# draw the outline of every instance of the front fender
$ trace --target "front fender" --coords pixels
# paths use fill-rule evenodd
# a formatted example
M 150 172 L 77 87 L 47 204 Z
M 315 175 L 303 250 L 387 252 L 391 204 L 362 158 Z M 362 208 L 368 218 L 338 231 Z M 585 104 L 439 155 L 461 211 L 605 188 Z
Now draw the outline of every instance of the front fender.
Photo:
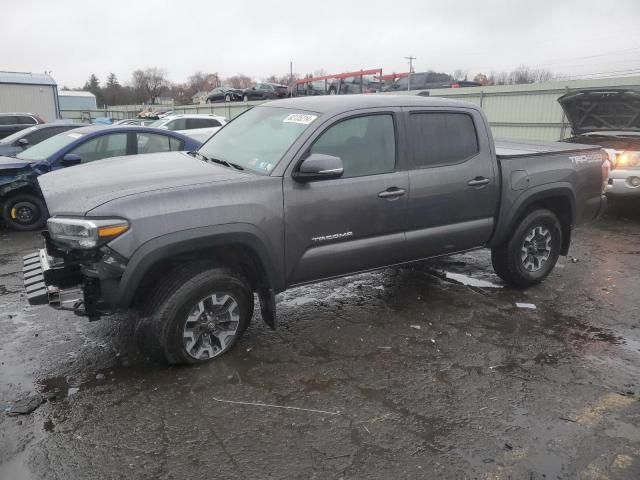
M 147 242 L 137 249 L 129 260 L 118 287 L 115 300 L 116 308 L 127 309 L 131 304 L 136 291 L 145 275 L 155 263 L 166 258 L 199 250 L 213 248 L 217 246 L 238 245 L 251 249 L 257 256 L 267 277 L 270 289 L 278 291 L 284 287 L 284 270 L 279 256 L 268 247 L 269 243 L 262 232 L 254 226 L 249 224 L 226 224 L 223 225 L 203 227 L 176 232 L 157 237 Z

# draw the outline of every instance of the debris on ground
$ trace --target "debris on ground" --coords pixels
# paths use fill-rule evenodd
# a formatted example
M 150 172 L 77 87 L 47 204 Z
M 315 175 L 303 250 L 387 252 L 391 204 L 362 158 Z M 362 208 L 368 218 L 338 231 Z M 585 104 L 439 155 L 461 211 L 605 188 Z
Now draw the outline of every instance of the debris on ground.
M 315 413 L 318 413 L 332 415 L 341 415 L 340 411 L 330 411 L 304 408 L 300 407 L 289 406 L 270 404 L 259 402 L 249 402 L 241 401 L 225 400 L 211 397 L 212 400 L 221 403 L 225 403 L 239 405 L 273 408 L 293 410 Z
M 537 308 L 535 304 L 530 303 L 526 303 L 516 302 L 516 307 L 524 309 L 530 309 L 534 310 Z
M 24 415 L 29 414 L 38 408 L 45 401 L 43 397 L 39 394 L 35 394 L 20 400 L 16 401 L 9 407 L 4 412 L 9 416 L 13 416 Z
M 421 326 L 419 325 L 410 325 L 410 329 L 411 328 L 418 330 L 421 330 Z

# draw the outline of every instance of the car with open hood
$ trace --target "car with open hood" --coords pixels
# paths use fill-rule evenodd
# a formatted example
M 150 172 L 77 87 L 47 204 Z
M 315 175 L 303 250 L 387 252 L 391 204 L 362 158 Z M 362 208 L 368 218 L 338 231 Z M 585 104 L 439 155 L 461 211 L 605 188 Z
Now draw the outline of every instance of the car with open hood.
M 627 87 L 601 87 L 573 91 L 564 95 L 558 99 L 572 128 L 572 136 L 563 141 L 571 143 L 594 145 L 602 147 L 608 152 L 611 164 L 607 188 L 607 195 L 614 198 L 625 197 L 640 197 L 640 89 Z

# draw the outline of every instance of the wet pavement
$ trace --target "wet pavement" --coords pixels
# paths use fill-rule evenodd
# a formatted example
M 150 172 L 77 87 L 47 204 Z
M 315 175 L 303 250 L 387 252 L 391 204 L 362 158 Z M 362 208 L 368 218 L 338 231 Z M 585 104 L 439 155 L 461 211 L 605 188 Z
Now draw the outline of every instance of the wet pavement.
M 39 246 L 38 234 L 0 231 L 0 405 L 4 408 L 36 392 L 46 401 L 29 416 L 0 415 L 0 479 L 177 479 L 190 478 L 307 479 L 475 478 L 484 479 L 639 479 L 640 467 L 640 206 L 620 205 L 598 223 L 576 230 L 570 257 L 564 257 L 546 282 L 525 292 L 504 287 L 491 270 L 488 252 L 481 251 L 405 268 L 393 268 L 292 290 L 278 297 L 278 329 L 274 332 L 255 320 L 235 350 L 207 366 L 173 368 L 147 363 L 137 351 L 133 337 L 133 322 L 125 315 L 91 323 L 70 313 L 27 305 L 21 287 L 21 256 Z M 536 309 L 516 307 L 516 303 L 534 304 Z

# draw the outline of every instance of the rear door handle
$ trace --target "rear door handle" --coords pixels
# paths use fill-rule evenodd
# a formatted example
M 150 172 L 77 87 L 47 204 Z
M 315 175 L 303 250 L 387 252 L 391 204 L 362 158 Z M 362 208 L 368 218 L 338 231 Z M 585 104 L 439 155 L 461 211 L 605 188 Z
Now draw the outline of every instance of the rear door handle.
M 379 198 L 388 199 L 394 199 L 399 197 L 405 194 L 406 192 L 405 190 L 397 187 L 391 187 L 386 190 L 379 193 L 378 196 Z
M 486 185 L 490 183 L 490 179 L 483 177 L 475 177 L 475 178 L 469 181 L 468 180 L 468 185 L 471 186 L 475 187 L 482 186 Z

